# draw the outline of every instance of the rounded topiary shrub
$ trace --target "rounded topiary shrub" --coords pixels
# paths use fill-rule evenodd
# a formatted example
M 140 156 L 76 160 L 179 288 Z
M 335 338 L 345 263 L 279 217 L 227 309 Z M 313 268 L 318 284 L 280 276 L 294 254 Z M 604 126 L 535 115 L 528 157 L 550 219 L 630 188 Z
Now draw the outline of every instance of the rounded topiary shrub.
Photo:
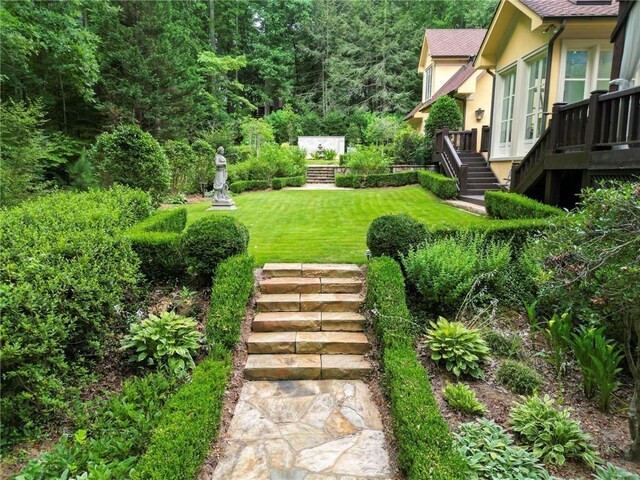
M 249 233 L 246 227 L 234 218 L 229 216 L 213 216 L 197 221 L 189 226 L 183 236 L 181 248 L 185 262 L 190 271 L 200 277 L 209 277 L 213 275 L 218 265 L 226 258 L 246 252 L 249 240 Z
M 425 241 L 427 234 L 426 227 L 408 215 L 403 214 L 390 214 L 381 216 L 373 220 L 367 232 L 367 245 L 373 256 L 379 256 L 386 255 L 397 259 L 402 255 L 406 255 L 411 249 L 416 247 Z
M 170 171 L 167 158 L 162 148 L 152 136 L 134 125 L 118 126 L 112 133 L 103 133 L 97 139 L 90 153 L 91 161 L 104 186 L 109 186 L 116 183 L 140 189 L 149 192 L 155 202 L 161 201 L 168 191 L 170 183 Z
M 453 98 L 445 95 L 441 97 L 432 105 L 430 113 L 424 128 L 425 154 L 428 160 L 432 154 L 434 135 L 437 130 L 447 127 L 451 130 L 458 130 L 462 128 L 463 122 L 462 112 Z

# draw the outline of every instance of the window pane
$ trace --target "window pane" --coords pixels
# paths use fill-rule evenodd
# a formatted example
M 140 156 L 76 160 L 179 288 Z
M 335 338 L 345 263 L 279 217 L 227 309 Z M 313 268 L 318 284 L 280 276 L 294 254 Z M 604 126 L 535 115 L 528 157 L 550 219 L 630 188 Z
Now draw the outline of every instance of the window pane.
M 598 65 L 598 79 L 606 79 L 610 78 L 611 73 L 613 52 L 611 51 L 602 50 L 600 53 Z
M 583 79 L 586 78 L 586 74 L 588 61 L 588 50 L 579 51 L 573 50 L 575 51 L 568 51 L 567 53 L 565 78 Z
M 609 79 L 605 79 L 607 80 L 598 80 L 596 88 L 598 90 L 604 90 L 608 91 L 610 86 L 609 83 Z
M 567 103 L 572 103 L 583 100 L 585 97 L 585 80 L 565 80 L 564 90 L 563 101 Z

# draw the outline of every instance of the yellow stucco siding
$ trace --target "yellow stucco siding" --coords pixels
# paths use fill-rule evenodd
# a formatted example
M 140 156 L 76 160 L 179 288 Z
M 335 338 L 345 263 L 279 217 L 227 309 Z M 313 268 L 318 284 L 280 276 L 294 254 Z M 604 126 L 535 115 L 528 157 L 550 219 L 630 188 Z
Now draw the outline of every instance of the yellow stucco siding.
M 496 68 L 499 71 L 510 66 L 519 60 L 538 50 L 542 47 L 546 46 L 552 35 L 551 33 L 543 34 L 542 31 L 531 31 L 530 19 L 522 14 L 517 14 L 510 29 L 508 36 L 504 38 L 505 42 L 501 49 L 498 50 Z
M 513 163 L 510 159 L 506 161 L 493 161 L 489 162 L 489 164 L 496 177 L 501 184 L 505 184 L 509 176 Z
M 477 141 L 477 149 L 479 150 L 480 146 L 482 126 L 490 124 L 493 84 L 493 77 L 485 71 L 476 71 L 458 90 L 458 95 L 466 95 L 466 106 L 464 110 L 464 129 L 469 130 L 476 128 L 478 132 Z M 482 120 L 478 121 L 475 113 L 478 108 L 484 109 L 484 115 Z

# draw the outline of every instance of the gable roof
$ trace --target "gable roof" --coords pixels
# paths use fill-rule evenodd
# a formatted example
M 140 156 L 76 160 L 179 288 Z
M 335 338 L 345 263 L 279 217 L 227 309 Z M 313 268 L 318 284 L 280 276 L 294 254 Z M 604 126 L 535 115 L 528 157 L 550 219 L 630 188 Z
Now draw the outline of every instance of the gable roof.
M 486 33 L 486 29 L 427 29 L 425 33 L 425 39 L 428 44 L 430 53 L 432 57 L 470 57 L 476 55 Z
M 596 4 L 577 4 L 573 1 L 569 0 L 518 0 L 523 4 L 543 19 L 550 18 L 582 17 L 599 16 L 617 16 L 618 12 L 619 4 L 618 0 L 613 0 L 610 5 Z
M 424 102 L 419 103 L 405 118 L 404 121 L 412 118 L 415 114 L 431 105 L 442 96 L 448 95 L 458 90 L 463 83 L 471 77 L 476 70 L 473 66 L 473 60 L 464 65 L 439 89 L 433 94 L 431 98 Z

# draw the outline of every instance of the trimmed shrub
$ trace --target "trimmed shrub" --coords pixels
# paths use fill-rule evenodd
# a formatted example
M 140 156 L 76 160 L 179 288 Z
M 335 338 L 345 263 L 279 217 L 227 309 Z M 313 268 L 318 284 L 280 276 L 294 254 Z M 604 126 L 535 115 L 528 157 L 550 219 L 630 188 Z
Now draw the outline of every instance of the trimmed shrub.
M 247 302 L 253 289 L 254 280 L 253 271 L 253 257 L 245 254 L 232 257 L 223 262 L 217 271 L 211 295 L 211 306 L 209 311 L 206 329 L 206 340 L 210 348 L 219 345 L 231 351 L 240 338 L 240 329 Z
M 110 478 L 119 479 L 130 478 L 133 467 L 144 450 L 152 431 L 159 422 L 161 408 L 176 386 L 175 381 L 167 378 L 161 373 L 154 373 L 141 378 L 133 378 L 124 382 L 121 393 L 114 393 L 108 398 L 82 404 L 83 413 L 90 412 L 92 417 L 90 421 L 80 424 L 74 435 L 65 434 L 52 450 L 29 462 L 18 478 L 25 480 L 34 480 L 46 478 Z
M 382 347 L 383 387 L 389 400 L 393 431 L 399 450 L 398 461 L 410 480 L 421 480 L 427 478 L 435 480 L 453 480 L 466 478 L 467 465 L 453 445 L 453 440 L 433 394 L 427 374 L 418 360 L 414 349 L 410 315 L 406 305 L 404 279 L 399 265 L 388 256 L 372 259 L 367 270 L 367 287 L 366 306 L 374 311 L 374 329 Z
M 191 382 L 183 386 L 166 404 L 162 411 L 162 416 L 159 424 L 154 431 L 147 450 L 132 473 L 131 478 L 135 480 L 192 480 L 209 450 L 212 440 L 217 436 L 227 383 L 231 370 L 230 354 L 226 354 L 221 359 L 213 357 L 204 360 L 193 370 Z
M 3 307 L 0 331 L 2 338 L 2 414 L 3 436 L 9 444 L 13 435 L 58 415 L 68 409 L 69 397 L 85 371 L 81 365 L 93 358 L 101 358 L 103 339 L 123 320 L 113 312 L 116 305 L 124 306 L 139 282 L 138 261 L 129 242 L 119 233 L 151 213 L 151 201 L 147 193 L 115 186 L 112 190 L 83 193 L 56 193 L 0 212 L 0 285 L 0 302 Z
M 427 234 L 426 227 L 412 218 L 411 216 L 402 213 L 400 214 L 390 214 L 377 217 L 370 225 L 367 232 L 367 245 L 373 256 L 380 256 L 385 255 L 397 259 L 408 254 L 410 250 L 415 248 L 424 242 Z
M 238 181 L 234 182 L 229 185 L 229 190 L 237 194 L 241 193 L 245 191 L 266 190 L 270 188 L 269 182 L 265 180 L 250 180 L 246 181 Z
M 289 177 L 277 178 L 273 178 L 272 183 L 272 189 L 277 190 L 287 187 L 299 187 L 303 186 L 306 182 L 306 175 L 299 175 L 301 176 Z
M 519 394 L 531 394 L 541 385 L 542 379 L 538 372 L 526 363 L 515 360 L 506 359 L 501 361 L 495 375 L 498 382 L 513 392 Z
M 424 171 L 420 171 L 418 174 L 418 180 L 421 186 L 435 194 L 438 198 L 447 199 L 456 198 L 458 195 L 458 188 L 457 181 L 454 179 L 434 172 Z
M 211 277 L 215 272 L 219 264 L 227 258 L 246 252 L 249 240 L 249 233 L 246 227 L 233 217 L 220 215 L 198 220 L 189 226 L 182 237 L 181 247 L 186 265 L 192 273 L 202 277 Z
M 149 192 L 155 202 L 160 202 L 168 192 L 170 184 L 170 170 L 168 160 L 162 148 L 150 134 L 133 125 L 119 126 L 111 133 L 103 133 L 97 139 L 90 152 L 90 159 L 104 186 L 110 186 L 117 183 Z
M 581 430 L 579 421 L 570 418 L 571 409 L 558 410 L 553 407 L 553 400 L 546 394 L 544 398 L 534 396 L 527 398 L 521 403 L 516 403 L 510 414 L 510 423 L 514 431 L 519 434 L 524 444 L 532 448 L 535 455 L 542 459 L 545 463 L 563 465 L 568 458 L 574 458 L 582 461 L 593 469 L 599 460 L 591 443 L 591 436 Z
M 488 214 L 492 217 L 498 219 L 546 218 L 564 214 L 562 210 L 536 201 L 523 195 L 498 191 L 487 191 L 485 194 L 485 206 Z
M 431 159 L 433 150 L 433 144 L 436 130 L 447 127 L 451 130 L 457 130 L 462 128 L 463 122 L 462 112 L 456 103 L 455 99 L 447 95 L 444 95 L 436 100 L 433 104 L 428 118 L 425 124 L 424 130 L 425 148 L 425 153 L 427 160 Z
M 187 219 L 187 211 L 184 207 L 159 211 L 137 224 L 126 232 L 126 236 L 131 243 L 133 249 L 140 260 L 140 268 L 145 277 L 149 280 L 158 281 L 174 280 L 183 276 L 186 270 L 180 247 L 181 239 L 181 233 L 186 225 Z
M 418 183 L 417 178 L 417 171 L 408 171 L 406 172 L 389 173 L 365 175 L 352 174 L 340 175 L 336 175 L 336 186 L 342 187 L 361 188 L 395 187 Z

